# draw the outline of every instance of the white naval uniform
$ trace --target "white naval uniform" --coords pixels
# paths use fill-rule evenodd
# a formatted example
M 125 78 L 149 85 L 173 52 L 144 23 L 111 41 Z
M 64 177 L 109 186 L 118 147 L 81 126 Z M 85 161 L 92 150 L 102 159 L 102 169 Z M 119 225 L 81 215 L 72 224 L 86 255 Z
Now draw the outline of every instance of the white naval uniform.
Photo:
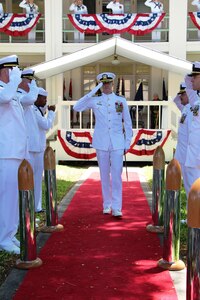
M 192 119 L 191 124 L 189 128 L 188 144 L 187 148 L 186 159 L 185 163 L 188 180 L 189 187 L 191 188 L 191 187 L 195 180 L 199 178 L 200 176 L 200 133 L 199 135 L 200 129 L 200 109 L 199 111 L 200 104 L 200 100 L 196 92 L 196 91 L 186 89 L 187 93 L 189 97 L 189 100 L 193 110 L 197 107 L 197 111 L 196 114 L 192 111 Z M 191 91 L 191 97 L 190 95 L 189 91 L 190 93 Z
M 200 1 L 198 0 L 193 0 L 193 2 L 191 4 L 195 6 L 196 6 L 198 12 L 200 12 Z M 200 41 L 200 30 L 198 30 L 198 38 Z
M 146 0 L 144 4 L 147 6 L 151 8 L 151 12 L 154 13 L 161 14 L 163 11 L 163 4 L 161 2 L 157 1 L 158 2 L 154 2 L 151 0 Z M 161 32 L 154 30 L 152 32 L 152 41 L 160 41 L 161 39 Z M 157 27 L 157 28 L 161 28 L 161 22 Z
M 124 5 L 119 3 L 120 2 L 115 2 L 115 4 L 112 0 L 106 7 L 107 9 L 111 9 L 113 14 L 124 14 Z
M 190 189 L 190 185 L 189 185 L 187 173 L 185 165 L 188 141 L 188 134 L 191 123 L 192 117 L 191 106 L 189 103 L 184 106 L 181 103 L 180 95 L 177 95 L 173 100 L 176 105 L 181 112 L 181 116 L 179 124 L 178 133 L 177 144 L 175 153 L 174 158 L 178 160 L 181 166 L 182 175 L 185 189 L 187 197 Z
M 19 7 L 20 7 L 26 10 L 26 14 L 38 14 L 39 12 L 38 6 L 35 4 L 34 3 L 32 4 L 27 3 L 26 0 L 24 0 L 20 2 Z M 28 34 L 28 38 L 29 42 L 35 42 L 36 36 L 36 25 L 35 27 L 31 29 L 31 30 Z
M 31 126 L 30 130 L 34 130 L 30 139 L 29 148 L 30 146 L 30 161 L 33 168 L 34 176 L 34 185 L 35 205 L 35 210 L 36 212 L 41 211 L 42 207 L 42 178 L 44 167 L 44 152 L 46 148 L 46 132 L 52 127 L 55 117 L 55 112 L 53 111 L 48 111 L 47 117 L 44 116 L 42 112 L 38 107 L 34 105 L 33 108 L 34 116 L 35 117 L 31 116 L 35 123 L 36 120 L 37 125 Z
M 0 3 L 0 14 L 3 14 L 4 12 L 2 3 Z
M 122 182 L 121 177 L 123 166 L 123 157 L 124 149 L 128 150 L 130 146 L 132 135 L 132 124 L 128 107 L 125 98 L 118 96 L 113 93 L 109 94 L 102 94 L 102 96 L 96 97 L 90 97 L 89 94 L 76 101 L 78 102 L 73 107 L 75 111 L 83 111 L 88 109 L 92 109 L 95 115 L 95 126 L 92 144 L 97 152 L 97 157 L 100 170 L 101 181 L 103 200 L 103 209 L 110 207 L 114 210 L 122 210 Z M 123 109 L 118 113 L 116 107 L 121 105 Z M 123 119 L 124 121 L 124 129 L 125 133 L 123 133 Z
M 70 7 L 69 8 L 70 11 L 73 11 L 74 14 L 88 14 L 88 11 L 86 6 L 84 5 L 78 6 L 73 3 L 72 3 Z M 76 29 L 74 29 L 74 41 L 78 41 L 83 42 L 84 40 L 84 35 L 85 37 L 84 33 L 80 32 Z
M 40 139 L 38 123 L 36 117 L 34 105 L 33 105 L 36 100 L 38 96 L 38 89 L 36 86 L 32 91 L 30 87 L 30 92 L 28 93 L 21 89 L 18 89 L 19 97 L 20 97 L 20 101 L 24 109 L 24 113 L 25 117 L 27 130 L 28 134 L 28 144 L 29 158 L 29 162 L 31 165 L 33 170 L 34 178 L 34 191 L 35 207 L 35 211 L 39 211 L 42 209 L 39 196 L 37 199 L 36 197 L 39 193 L 37 189 L 38 189 L 39 184 L 37 184 L 37 169 L 38 171 L 37 161 L 39 161 L 40 160 L 35 158 L 42 156 L 41 155 L 39 151 L 38 153 L 38 149 L 40 149 Z
M 23 159 L 28 159 L 28 138 L 25 124 L 24 111 L 16 95 L 16 92 L 19 82 L 13 82 L 11 81 L 7 84 L 1 81 L 0 82 L 0 147 L 0 222 L 0 248 L 10 245 L 12 239 L 15 235 L 18 229 L 19 217 L 18 184 L 18 168 Z

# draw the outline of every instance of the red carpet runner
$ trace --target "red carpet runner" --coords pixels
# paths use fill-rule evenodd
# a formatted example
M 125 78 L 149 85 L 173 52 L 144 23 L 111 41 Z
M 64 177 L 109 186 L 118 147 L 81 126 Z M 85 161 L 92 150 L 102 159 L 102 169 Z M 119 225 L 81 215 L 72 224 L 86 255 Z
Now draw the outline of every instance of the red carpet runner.
M 147 223 L 151 221 L 150 211 L 139 181 L 137 174 L 129 172 L 129 187 L 124 177 L 123 190 L 123 212 L 124 216 L 122 220 L 117 220 L 110 215 L 103 215 L 99 174 L 93 173 L 81 186 L 73 198 L 61 221 L 65 228 L 64 232 L 53 233 L 38 256 L 43 260 L 43 266 L 29 271 L 15 296 L 13 300 L 55 300 L 139 300 L 170 300 L 178 299 L 169 273 L 157 267 L 157 262 L 162 256 L 162 250 L 159 245 L 159 241 L 156 235 L 147 232 L 145 228 Z

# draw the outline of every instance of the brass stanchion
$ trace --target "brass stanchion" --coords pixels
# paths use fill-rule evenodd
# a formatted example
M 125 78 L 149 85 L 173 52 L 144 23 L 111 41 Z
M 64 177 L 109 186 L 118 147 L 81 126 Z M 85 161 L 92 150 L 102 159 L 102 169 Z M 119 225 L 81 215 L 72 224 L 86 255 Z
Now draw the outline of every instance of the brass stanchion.
M 166 195 L 164 205 L 164 229 L 163 252 L 163 259 L 159 260 L 158 264 L 161 268 L 173 271 L 177 271 L 181 270 L 185 268 L 184 262 L 179 259 L 180 241 L 180 200 L 181 178 L 181 168 L 179 163 L 176 159 L 172 159 L 167 168 L 166 177 Z
M 161 146 L 158 146 L 155 151 L 153 158 L 153 174 L 152 195 L 152 218 L 153 224 L 150 224 L 146 226 L 147 231 L 155 233 L 163 233 L 164 230 L 163 225 L 163 214 L 164 192 L 164 183 L 165 161 L 165 155 L 163 150 Z
M 188 229 L 187 264 L 187 286 L 186 290 L 187 300 L 194 300 L 200 299 L 200 259 L 199 261 L 200 255 L 200 178 L 193 183 L 188 196 L 188 212 L 187 219 Z
M 53 150 L 51 147 L 47 147 L 44 154 L 44 168 L 45 188 L 46 210 L 46 226 L 44 226 L 41 230 L 42 232 L 49 233 L 56 231 L 60 231 L 64 229 L 63 225 L 59 224 L 58 225 L 57 204 L 57 198 L 56 179 L 56 175 L 55 166 L 56 168 L 55 155 Z
M 42 260 L 39 258 L 37 258 L 36 242 L 35 227 L 35 220 L 34 197 L 34 186 L 33 173 L 32 168 L 28 161 L 23 160 L 19 167 L 18 173 L 19 199 L 19 204 L 20 226 L 20 258 L 16 262 L 16 267 L 20 269 L 29 269 L 38 267 L 42 265 Z

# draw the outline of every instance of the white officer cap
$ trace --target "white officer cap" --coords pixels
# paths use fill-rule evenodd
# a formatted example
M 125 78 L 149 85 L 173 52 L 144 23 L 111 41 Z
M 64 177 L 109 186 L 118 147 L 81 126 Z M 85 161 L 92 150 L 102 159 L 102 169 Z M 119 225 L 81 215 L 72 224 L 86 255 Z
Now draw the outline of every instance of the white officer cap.
M 114 73 L 106 72 L 102 73 L 101 72 L 98 76 L 97 74 L 97 81 L 104 82 L 102 83 L 108 82 L 112 82 L 115 78 L 116 77 Z
M 179 95 L 185 93 L 186 91 L 186 86 L 185 82 L 181 82 L 180 87 L 180 89 L 178 93 Z
M 194 62 L 192 66 L 192 73 L 188 74 L 188 76 L 192 76 L 200 74 L 200 62 Z
M 48 92 L 44 89 L 40 87 L 38 93 L 38 95 L 47 96 L 48 94 Z
M 27 70 L 23 70 L 21 74 L 21 78 L 26 78 L 30 80 L 36 79 L 34 77 L 34 73 L 35 71 L 31 69 L 25 69 Z
M 18 57 L 15 55 L 10 55 L 12 56 L 7 56 L 0 59 L 0 69 L 3 68 L 9 68 L 13 67 L 18 66 L 19 62 L 18 64 Z

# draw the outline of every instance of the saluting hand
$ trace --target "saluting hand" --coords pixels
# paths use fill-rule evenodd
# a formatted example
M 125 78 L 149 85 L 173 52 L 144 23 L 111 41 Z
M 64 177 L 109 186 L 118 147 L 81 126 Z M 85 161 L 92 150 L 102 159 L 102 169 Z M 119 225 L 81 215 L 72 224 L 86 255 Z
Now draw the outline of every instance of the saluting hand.
M 54 105 L 49 105 L 48 108 L 49 111 L 55 111 L 56 110 L 56 106 Z
M 20 84 L 22 80 L 21 77 L 21 75 L 22 71 L 17 67 L 13 67 L 13 68 L 10 73 L 10 76 L 9 77 L 10 81 L 15 81 L 19 83 L 17 84 Z

